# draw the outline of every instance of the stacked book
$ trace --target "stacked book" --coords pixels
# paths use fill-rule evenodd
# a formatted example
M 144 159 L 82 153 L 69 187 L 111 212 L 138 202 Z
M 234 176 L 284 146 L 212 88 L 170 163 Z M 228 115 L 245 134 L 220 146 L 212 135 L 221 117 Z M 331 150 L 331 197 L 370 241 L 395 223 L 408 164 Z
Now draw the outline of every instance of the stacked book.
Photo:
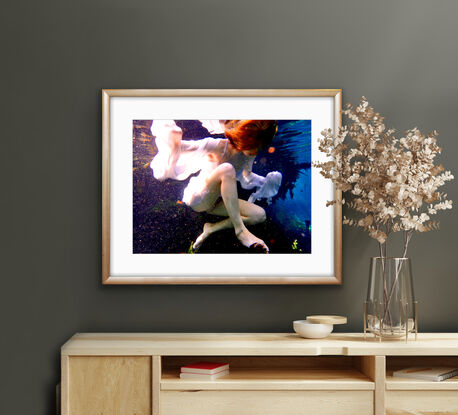
M 205 362 L 196 363 L 181 367 L 180 379 L 185 379 L 208 380 L 214 380 L 223 376 L 229 374 L 229 364 L 225 363 Z
M 394 377 L 398 377 L 416 379 L 439 382 L 456 376 L 458 375 L 458 367 L 412 367 L 392 372 Z

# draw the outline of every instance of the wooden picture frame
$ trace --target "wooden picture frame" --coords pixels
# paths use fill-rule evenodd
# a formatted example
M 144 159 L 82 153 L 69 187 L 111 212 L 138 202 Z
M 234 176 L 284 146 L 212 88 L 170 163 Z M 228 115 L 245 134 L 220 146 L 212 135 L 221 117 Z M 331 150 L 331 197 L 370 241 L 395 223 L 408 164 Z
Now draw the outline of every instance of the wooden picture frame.
M 311 212 L 313 227 L 311 231 L 311 254 L 289 254 L 284 253 L 260 254 L 232 254 L 224 253 L 185 255 L 178 253 L 134 253 L 132 192 L 133 186 L 133 133 L 135 120 L 159 120 L 168 119 L 179 120 L 222 119 L 297 120 L 311 120 L 311 151 L 313 161 L 323 160 L 323 155 L 317 149 L 317 141 L 323 128 L 331 128 L 335 131 L 341 127 L 341 109 L 342 91 L 337 89 L 248 90 L 126 90 L 104 89 L 102 95 L 102 284 L 342 284 L 342 266 L 341 205 L 326 207 L 326 201 L 338 196 L 331 182 L 321 177 L 315 168 L 311 168 Z

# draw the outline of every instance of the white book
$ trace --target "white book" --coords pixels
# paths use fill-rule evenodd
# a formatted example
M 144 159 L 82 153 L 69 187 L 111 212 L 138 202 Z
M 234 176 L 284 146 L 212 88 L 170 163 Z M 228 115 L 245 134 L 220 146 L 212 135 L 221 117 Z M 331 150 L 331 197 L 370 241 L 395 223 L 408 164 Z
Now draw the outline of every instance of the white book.
M 458 375 L 458 367 L 411 367 L 393 372 L 393 377 L 399 377 L 432 381 L 439 382 L 453 377 Z
M 203 380 L 207 380 L 211 381 L 229 374 L 229 370 L 224 370 L 215 374 L 207 374 L 187 373 L 180 373 L 180 379 L 186 379 Z
M 198 362 L 185 366 L 181 367 L 181 373 L 190 373 L 201 374 L 212 375 L 221 372 L 225 370 L 229 370 L 229 363 L 205 362 Z

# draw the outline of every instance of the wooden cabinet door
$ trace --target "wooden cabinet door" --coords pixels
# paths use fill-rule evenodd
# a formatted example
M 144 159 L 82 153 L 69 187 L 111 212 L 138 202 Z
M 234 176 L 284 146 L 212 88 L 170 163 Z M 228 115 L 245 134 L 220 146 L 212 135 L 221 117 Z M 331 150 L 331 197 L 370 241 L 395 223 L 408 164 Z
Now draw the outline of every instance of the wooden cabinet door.
M 151 383 L 151 357 L 147 356 L 69 356 L 68 361 L 67 376 L 68 380 L 67 397 L 63 403 L 63 415 L 151 415 L 152 390 Z

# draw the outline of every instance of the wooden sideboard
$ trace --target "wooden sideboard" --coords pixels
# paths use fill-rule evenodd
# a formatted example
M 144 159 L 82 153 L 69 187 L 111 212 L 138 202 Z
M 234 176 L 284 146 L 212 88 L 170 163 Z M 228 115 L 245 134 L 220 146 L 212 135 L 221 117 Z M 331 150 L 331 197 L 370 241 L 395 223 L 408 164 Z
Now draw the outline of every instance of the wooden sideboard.
M 275 415 L 357 415 L 458 414 L 458 377 L 441 382 L 433 382 L 395 378 L 391 376 L 393 370 L 416 365 L 458 365 L 458 334 L 418 334 L 418 340 L 380 342 L 371 336 L 365 341 L 362 334 L 334 334 L 323 340 L 304 339 L 292 333 L 238 333 L 174 334 L 170 333 L 106 334 L 77 334 L 64 344 L 61 350 L 62 415 Z M 184 364 L 202 360 L 230 362 L 230 375 L 213 381 L 183 380 L 179 379 L 179 368 Z

